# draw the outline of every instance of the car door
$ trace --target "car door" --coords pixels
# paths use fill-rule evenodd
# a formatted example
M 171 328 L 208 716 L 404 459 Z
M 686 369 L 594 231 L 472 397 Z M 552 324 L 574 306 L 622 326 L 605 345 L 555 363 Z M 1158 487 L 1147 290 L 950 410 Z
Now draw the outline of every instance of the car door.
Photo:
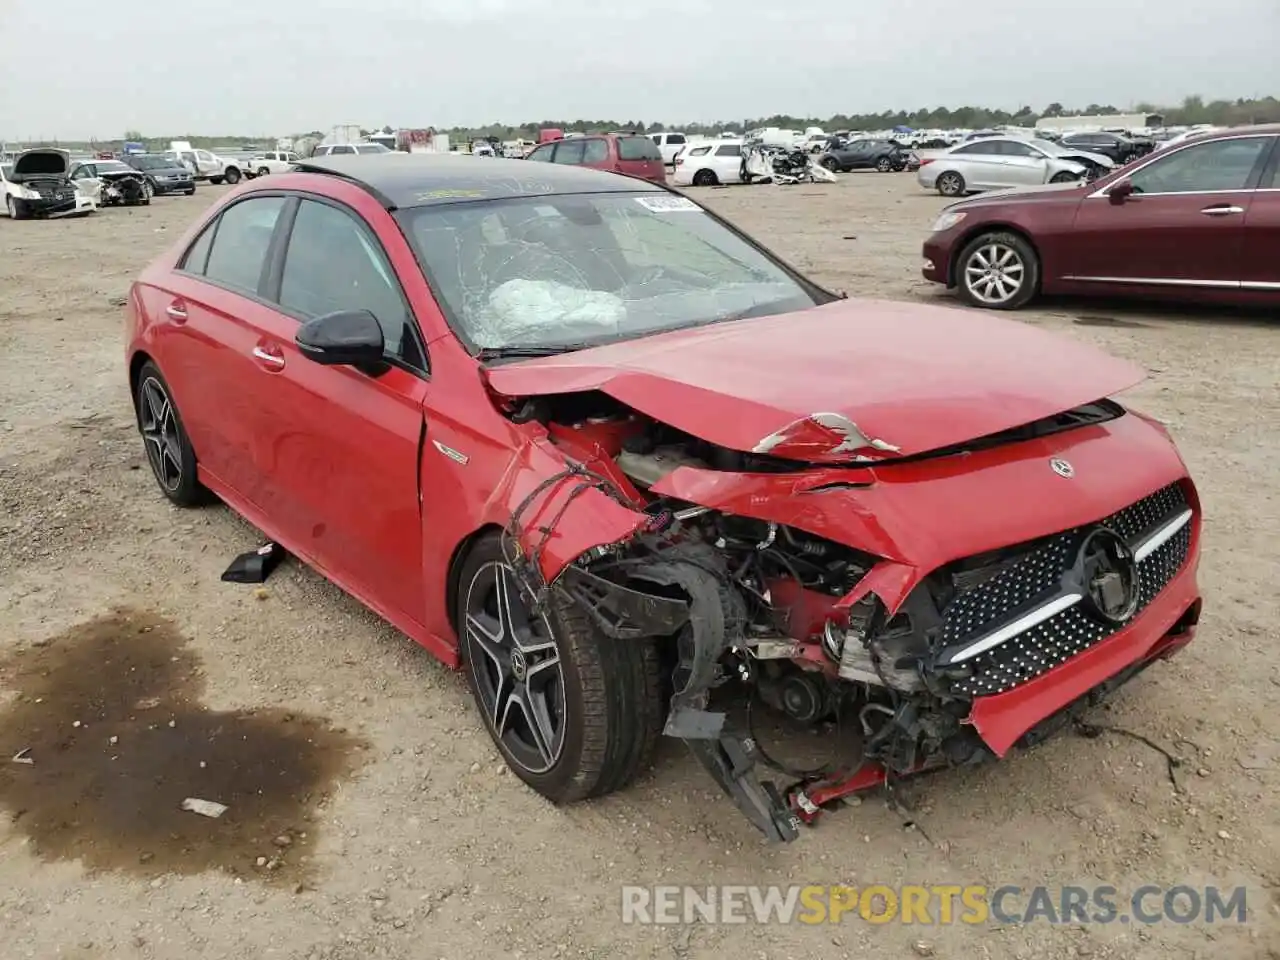
M 1071 231 L 1062 238 L 1062 265 L 1065 278 L 1086 283 L 1118 283 L 1160 287 L 1239 288 L 1243 268 L 1244 226 L 1255 189 L 1276 138 L 1255 134 L 1201 142 L 1164 152 L 1080 202 Z M 1132 185 L 1133 193 L 1118 203 L 1105 194 L 1121 182 Z
M 1001 185 L 1002 173 L 1000 169 L 996 143 L 989 140 L 979 139 L 953 149 L 946 156 L 946 165 L 960 173 L 969 187 L 977 189 L 983 189 Z
M 713 165 L 720 183 L 730 183 L 739 182 L 741 178 L 742 154 L 742 145 L 737 143 L 721 144 L 715 147 Z
M 97 178 L 95 165 L 89 163 L 75 164 L 69 174 L 69 178 L 81 193 L 100 201 L 104 184 Z
M 1280 138 L 1276 138 L 1266 167 L 1244 217 L 1244 237 L 1241 255 L 1241 284 L 1244 292 L 1268 295 L 1271 302 L 1280 297 L 1280 242 Z
M 286 245 L 275 254 L 272 298 L 279 309 L 258 312 L 249 332 L 254 342 L 240 344 L 240 356 L 251 366 L 246 391 L 261 477 L 258 503 L 289 545 L 321 569 L 331 573 L 376 608 L 423 620 L 422 533 L 418 479 L 424 429 L 423 404 L 427 387 L 425 351 L 405 295 L 380 243 L 359 216 L 345 206 L 316 199 L 301 199 L 293 216 Z M 301 322 L 342 309 L 372 311 L 383 329 L 388 364 L 383 371 L 365 372 L 346 366 L 325 366 L 306 359 L 294 342 Z
M 247 198 L 226 207 L 193 241 L 166 280 L 164 289 L 147 289 L 143 302 L 149 317 L 158 322 L 157 359 L 173 390 L 202 469 L 253 506 L 261 499 L 260 469 L 255 458 L 254 422 L 256 417 L 248 391 L 256 371 L 251 355 L 258 339 L 253 330 L 274 310 L 262 297 L 269 254 L 286 198 L 277 196 Z
M 1007 186 L 1037 185 L 1046 182 L 1048 175 L 1048 163 L 1044 155 L 1029 144 L 1012 140 L 993 141 L 991 145 L 995 150 L 998 161 L 992 168 L 999 180 L 1000 185 Z

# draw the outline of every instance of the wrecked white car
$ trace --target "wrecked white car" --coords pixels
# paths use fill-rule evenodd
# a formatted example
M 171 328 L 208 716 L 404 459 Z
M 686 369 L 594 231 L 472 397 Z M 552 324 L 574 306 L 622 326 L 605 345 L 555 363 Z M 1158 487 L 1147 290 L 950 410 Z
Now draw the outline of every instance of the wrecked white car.
M 155 191 L 149 179 L 143 174 L 121 161 L 112 159 L 106 160 L 101 159 L 78 163 L 70 173 L 70 178 L 81 192 L 96 199 L 100 206 L 123 205 L 149 205 Z
M 20 153 L 11 166 L 5 167 L 3 179 L 6 212 L 12 219 L 47 218 L 89 214 L 100 206 L 96 198 L 80 189 L 70 176 L 71 160 L 68 151 L 52 148 L 35 148 Z

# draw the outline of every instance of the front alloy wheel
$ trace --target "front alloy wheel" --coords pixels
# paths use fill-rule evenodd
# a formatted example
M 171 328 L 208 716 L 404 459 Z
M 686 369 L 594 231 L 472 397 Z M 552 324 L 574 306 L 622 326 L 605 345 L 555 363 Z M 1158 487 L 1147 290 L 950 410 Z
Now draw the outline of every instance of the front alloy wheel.
M 493 734 L 509 759 L 528 775 L 544 774 L 554 766 L 564 749 L 566 712 L 564 679 L 559 652 L 547 617 L 531 613 L 519 590 L 513 569 L 502 561 L 490 561 L 475 572 L 467 591 L 464 636 L 472 666 L 476 696 Z
M 958 261 L 958 284 L 961 295 L 971 305 L 988 308 L 1011 310 L 1022 306 L 1032 298 L 1038 286 L 1038 260 L 1034 251 L 1023 237 L 1010 233 L 992 233 L 978 237 L 965 248 Z
M 662 727 L 664 702 L 655 643 L 645 640 L 616 640 L 602 635 L 581 605 L 552 589 L 543 608 L 538 610 L 503 549 L 503 537 L 495 533 L 482 536 L 470 549 L 458 572 L 455 615 L 461 658 L 474 697 L 492 739 L 514 773 L 553 803 L 569 803 L 622 789 L 647 765 Z

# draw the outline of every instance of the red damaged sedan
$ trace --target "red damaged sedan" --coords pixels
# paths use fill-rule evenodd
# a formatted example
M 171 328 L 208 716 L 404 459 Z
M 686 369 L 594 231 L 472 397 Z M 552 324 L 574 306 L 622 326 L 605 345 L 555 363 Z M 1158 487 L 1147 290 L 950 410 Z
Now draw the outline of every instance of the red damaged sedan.
M 969 305 L 994 309 L 1017 309 L 1039 294 L 1133 296 L 1261 306 L 1280 303 L 1280 124 L 1215 130 L 1151 154 L 1093 183 L 1054 184 L 987 194 L 950 205 L 941 213 L 923 247 L 923 277 L 955 289 Z
M 1162 426 L 1108 398 L 1141 379 L 1140 370 L 1092 349 L 995 316 L 840 297 L 817 286 L 722 219 L 663 186 L 572 166 L 397 154 L 317 160 L 231 192 L 135 282 L 128 302 L 127 364 L 143 444 L 162 493 L 184 507 L 215 495 L 296 556 L 354 595 L 449 665 L 465 667 L 484 724 L 514 772 L 551 801 L 567 802 L 620 790 L 645 767 L 660 734 L 681 738 L 749 820 L 771 839 L 788 840 L 829 801 L 895 776 L 997 756 L 1040 737 L 1192 638 L 1198 618 L 1199 503 L 1187 470 Z M 865 734 L 856 760 L 779 788 L 738 709 L 755 697 L 796 724 L 820 727 L 843 715 Z

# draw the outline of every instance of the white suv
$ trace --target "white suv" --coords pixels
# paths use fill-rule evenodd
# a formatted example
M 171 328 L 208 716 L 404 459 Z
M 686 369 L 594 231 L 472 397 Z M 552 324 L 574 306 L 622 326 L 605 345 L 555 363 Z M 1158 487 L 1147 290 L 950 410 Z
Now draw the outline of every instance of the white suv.
M 314 157 L 337 155 L 368 154 L 380 154 L 393 152 L 384 145 L 376 143 L 356 143 L 354 144 L 323 144 L 316 147 L 312 155 Z

